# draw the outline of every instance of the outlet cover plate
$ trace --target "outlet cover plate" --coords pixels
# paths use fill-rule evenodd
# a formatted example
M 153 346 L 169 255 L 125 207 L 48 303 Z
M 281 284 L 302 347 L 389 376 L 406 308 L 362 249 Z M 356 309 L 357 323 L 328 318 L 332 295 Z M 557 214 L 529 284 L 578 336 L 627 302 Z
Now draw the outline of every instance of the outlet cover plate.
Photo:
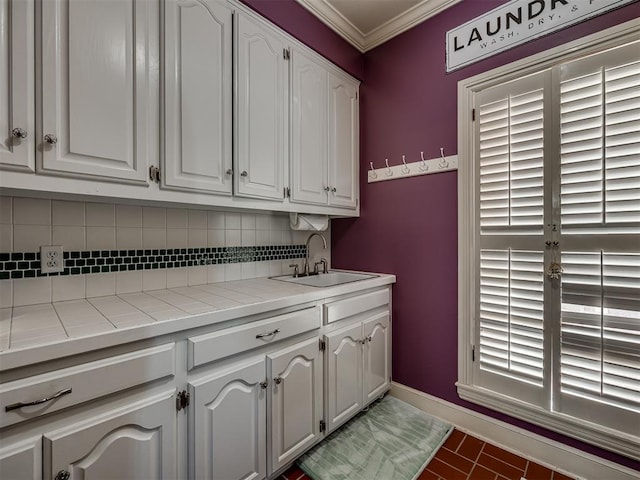
M 64 270 L 63 246 L 41 246 L 40 253 L 41 273 L 52 273 L 61 272 Z

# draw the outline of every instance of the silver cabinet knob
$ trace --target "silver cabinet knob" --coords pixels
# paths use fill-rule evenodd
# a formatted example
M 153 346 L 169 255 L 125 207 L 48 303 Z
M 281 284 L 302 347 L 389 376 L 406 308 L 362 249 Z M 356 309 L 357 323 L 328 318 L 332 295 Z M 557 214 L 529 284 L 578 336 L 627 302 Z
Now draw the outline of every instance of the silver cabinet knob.
M 248 176 L 248 172 L 245 170 L 246 171 L 242 171 L 240 175 L 243 177 L 244 177 Z
M 260 382 L 259 386 L 260 384 L 261 389 L 265 390 L 268 386 L 268 380 L 264 380 L 266 381 Z
M 330 187 L 326 186 L 325 188 L 324 186 L 324 191 L 327 192 L 329 192 L 330 191 Z
M 232 169 L 228 169 L 226 172 L 226 176 L 227 175 L 231 176 L 233 174 L 233 170 Z
M 275 384 L 279 385 L 282 381 L 282 378 L 278 376 L 279 377 L 275 377 L 274 380 Z
M 49 144 L 52 145 L 56 144 L 58 140 L 56 136 L 52 134 L 45 134 L 44 137 L 44 141 Z
M 336 193 L 337 191 L 336 187 L 333 187 L 331 190 L 331 192 Z
M 65 470 L 60 470 L 56 475 L 54 480 L 68 480 L 70 477 L 70 472 L 69 472 Z
M 12 131 L 12 136 L 16 138 L 23 139 L 27 137 L 27 133 L 24 129 L 20 128 L 14 128 Z

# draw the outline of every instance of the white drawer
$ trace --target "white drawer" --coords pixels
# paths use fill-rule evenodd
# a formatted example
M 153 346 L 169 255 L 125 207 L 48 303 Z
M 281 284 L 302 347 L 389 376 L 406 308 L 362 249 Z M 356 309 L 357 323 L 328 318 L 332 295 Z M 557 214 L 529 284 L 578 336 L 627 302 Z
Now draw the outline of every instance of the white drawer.
M 390 299 L 389 288 L 380 290 L 369 293 L 356 296 L 330 303 L 324 305 L 325 320 L 327 324 L 379 307 L 389 304 Z
M 112 393 L 175 374 L 175 343 L 168 344 L 119 355 L 6 383 L 0 386 L 0 428 L 49 413 Z M 35 405 L 18 407 L 18 404 L 33 402 L 52 397 L 57 393 L 61 393 L 58 397 Z
M 188 366 L 189 370 L 193 368 L 213 361 L 285 339 L 320 327 L 320 307 L 314 307 L 281 315 L 239 326 L 225 329 L 208 334 L 188 338 Z

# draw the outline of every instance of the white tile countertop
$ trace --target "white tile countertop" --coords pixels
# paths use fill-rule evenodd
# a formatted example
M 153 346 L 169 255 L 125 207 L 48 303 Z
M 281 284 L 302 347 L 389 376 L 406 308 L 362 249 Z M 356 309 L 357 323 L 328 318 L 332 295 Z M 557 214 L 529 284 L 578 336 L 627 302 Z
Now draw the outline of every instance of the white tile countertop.
M 330 287 L 320 288 L 263 278 L 209 284 L 85 299 L 0 309 L 0 372 L 44 361 L 213 324 L 346 294 L 395 283 L 395 275 L 379 274 L 371 278 Z

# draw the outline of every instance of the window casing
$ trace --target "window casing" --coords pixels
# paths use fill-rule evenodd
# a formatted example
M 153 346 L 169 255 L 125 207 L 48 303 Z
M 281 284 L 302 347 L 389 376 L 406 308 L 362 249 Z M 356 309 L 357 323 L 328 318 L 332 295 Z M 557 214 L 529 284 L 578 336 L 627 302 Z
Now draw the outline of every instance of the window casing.
M 628 23 L 459 83 L 459 333 L 459 372 L 458 391 L 461 397 L 637 459 L 640 452 L 640 26 Z

